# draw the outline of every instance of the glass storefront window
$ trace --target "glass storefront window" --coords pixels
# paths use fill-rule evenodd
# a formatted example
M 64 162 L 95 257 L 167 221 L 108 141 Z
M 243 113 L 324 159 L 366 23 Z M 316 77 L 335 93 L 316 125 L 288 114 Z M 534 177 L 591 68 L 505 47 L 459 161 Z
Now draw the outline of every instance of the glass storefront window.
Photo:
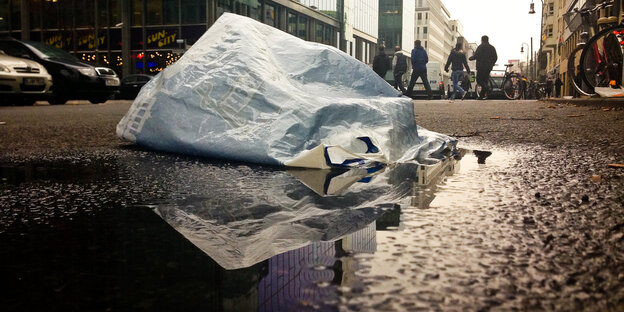
M 143 14 L 143 1 L 141 0 L 132 0 L 132 9 L 131 7 L 132 13 L 132 26 L 142 26 L 143 24 L 142 18 Z
M 187 45 L 191 45 L 195 43 L 205 32 L 206 30 L 206 26 L 204 25 L 197 25 L 195 26 L 182 26 L 182 32 L 181 39 L 185 39 L 187 44 Z
M 92 1 L 75 1 L 75 12 L 78 12 L 74 15 L 75 21 L 75 27 L 79 28 L 93 26 L 93 20 L 95 15 L 94 2 Z
M 146 49 L 157 49 L 168 48 L 173 49 L 178 48 L 178 44 L 175 40 L 179 38 L 178 30 L 177 27 L 175 28 L 153 28 L 147 29 L 146 34 Z
M 293 35 L 297 35 L 297 17 L 295 14 L 289 13 L 288 14 L 288 25 L 287 32 Z
M 330 26 L 326 25 L 325 27 L 325 31 L 323 43 L 330 45 L 332 44 L 332 39 L 331 37 L 332 33 L 332 29 Z
M 133 27 L 130 31 L 131 35 L 130 41 L 131 45 L 131 50 L 141 50 L 144 48 L 143 35 L 143 29 L 141 28 L 137 28 Z
M 110 53 L 110 59 L 107 61 L 111 64 L 107 67 L 109 67 L 114 70 L 118 74 L 123 72 L 123 67 L 122 69 L 123 64 L 123 60 L 120 52 L 116 52 L 114 53 Z
M 277 19 L 276 16 L 276 11 L 274 6 L 267 4 L 265 4 L 264 11 L 264 23 L 274 27 L 278 26 L 276 24 Z
M 96 41 L 95 34 L 94 30 L 77 30 L 75 31 L 76 39 L 75 37 L 76 43 L 76 47 L 77 51 L 80 51 L 95 50 L 96 45 Z
M 117 28 L 118 29 L 110 29 L 109 32 L 110 49 L 113 50 L 121 50 L 122 48 L 122 42 L 121 29 Z
M 90 63 L 95 65 L 97 62 L 96 54 L 94 53 L 79 53 L 75 55 L 76 57 L 85 62 Z
M 9 5 L 8 0 L 0 0 L 0 19 L 1 17 L 0 21 L 0 31 L 8 31 L 9 29 L 9 24 L 8 26 L 9 18 L 8 19 L 9 11 Z
M 197 24 L 206 22 L 206 1 L 188 0 L 181 0 L 181 6 L 182 24 Z
M 303 16 L 299 16 L 299 23 L 297 29 L 297 36 L 302 39 L 306 40 L 307 38 L 307 17 Z

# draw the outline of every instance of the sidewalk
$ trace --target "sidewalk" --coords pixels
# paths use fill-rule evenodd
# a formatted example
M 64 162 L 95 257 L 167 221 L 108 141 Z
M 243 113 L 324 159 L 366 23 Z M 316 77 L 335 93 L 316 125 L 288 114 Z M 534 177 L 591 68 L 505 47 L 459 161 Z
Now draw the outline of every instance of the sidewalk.
M 551 103 L 572 104 L 582 106 L 607 106 L 624 107 L 624 97 L 616 98 L 606 98 L 600 97 L 592 98 L 586 97 L 584 98 L 574 98 L 570 99 L 560 98 L 556 98 L 542 99 L 542 101 Z

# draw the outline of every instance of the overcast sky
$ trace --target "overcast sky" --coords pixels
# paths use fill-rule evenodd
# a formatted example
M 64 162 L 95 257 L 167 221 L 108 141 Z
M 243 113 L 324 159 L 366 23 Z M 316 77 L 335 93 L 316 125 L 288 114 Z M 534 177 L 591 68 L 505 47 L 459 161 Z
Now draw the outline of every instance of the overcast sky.
M 497 65 L 503 65 L 510 59 L 518 59 L 526 61 L 527 54 L 519 53 L 523 43 L 530 44 L 530 38 L 533 37 L 533 48 L 536 52 L 539 48 L 541 5 L 541 0 L 534 0 L 536 14 L 528 14 L 531 0 L 442 0 L 451 15 L 451 19 L 459 19 L 464 28 L 464 35 L 468 41 L 480 43 L 481 35 L 488 35 L 491 43 L 497 50 L 498 58 Z M 528 50 L 525 45 L 524 51 Z

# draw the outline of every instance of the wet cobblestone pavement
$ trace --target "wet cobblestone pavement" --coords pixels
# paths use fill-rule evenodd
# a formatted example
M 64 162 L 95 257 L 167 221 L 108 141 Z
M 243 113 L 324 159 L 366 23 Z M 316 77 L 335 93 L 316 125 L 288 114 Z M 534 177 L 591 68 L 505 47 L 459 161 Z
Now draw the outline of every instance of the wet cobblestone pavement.
M 480 311 L 493 310 L 624 311 L 624 170 L 606 166 L 611 163 L 624 163 L 623 111 L 590 106 L 555 105 L 540 103 L 488 102 L 483 106 L 456 103 L 416 102 L 418 124 L 430 130 L 461 136 L 462 157 L 428 169 L 386 170 L 372 177 L 372 184 L 354 183 L 332 197 L 313 187 L 315 179 L 272 168 L 226 163 L 150 152 L 128 147 L 105 147 L 89 150 L 72 150 L 26 153 L 17 146 L 1 156 L 0 213 L 0 271 L 9 290 L 0 296 L 0 305 L 6 311 L 81 310 L 135 311 L 139 310 L 290 311 L 296 310 L 385 311 Z M 219 264 L 228 245 L 224 231 L 263 245 L 266 254 L 252 253 L 254 244 L 238 246 L 243 267 L 227 270 Z M 365 204 L 390 193 L 389 201 L 399 200 L 400 205 Z M 587 125 L 583 125 L 567 115 L 585 115 Z M 369 186 L 377 197 L 361 199 Z M 291 210 L 291 201 L 302 207 Z M 336 204 L 354 209 L 336 209 Z

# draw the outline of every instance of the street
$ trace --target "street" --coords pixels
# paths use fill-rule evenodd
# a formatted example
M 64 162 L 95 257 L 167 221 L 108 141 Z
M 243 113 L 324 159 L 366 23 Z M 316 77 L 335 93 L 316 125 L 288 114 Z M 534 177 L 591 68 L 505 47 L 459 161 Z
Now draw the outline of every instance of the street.
M 149 310 L 165 308 L 195 310 L 219 305 L 221 310 L 260 310 L 264 292 L 277 287 L 278 280 L 305 279 L 297 286 L 310 295 L 288 293 L 279 306 L 288 310 L 401 310 L 409 308 L 435 310 L 590 310 L 595 311 L 622 310 L 624 303 L 624 169 L 608 165 L 624 163 L 624 102 L 467 100 L 413 101 L 418 126 L 458 138 L 462 158 L 452 161 L 455 170 L 429 184 L 411 189 L 411 204 L 389 210 L 371 226 L 360 227 L 372 215 L 342 215 L 326 219 L 284 222 L 280 227 L 294 226 L 293 233 L 324 229 L 323 243 L 311 239 L 316 258 L 283 268 L 274 264 L 284 261 L 278 253 L 245 269 L 224 270 L 209 252 L 232 247 L 217 235 L 240 228 L 243 221 L 263 224 L 259 233 L 249 228 L 245 236 L 256 237 L 258 243 L 273 239 L 267 224 L 294 213 L 277 205 L 261 204 L 252 212 L 226 206 L 240 199 L 242 205 L 285 191 L 284 200 L 310 201 L 337 200 L 342 196 L 315 197 L 281 169 L 146 151 L 118 140 L 114 128 L 129 108 L 131 101 L 111 101 L 96 105 L 80 101 L 65 106 L 0 107 L 0 165 L 2 176 L 0 191 L 0 270 L 11 290 L 0 296 L 0 305 L 8 310 L 44 310 L 46 305 L 84 310 Z M 186 215 L 221 206 L 228 207 L 226 217 L 209 210 L 221 230 L 204 233 L 204 241 L 186 236 L 200 225 L 177 225 Z M 374 247 L 358 247 L 356 238 L 329 235 L 337 229 L 352 227 L 363 233 L 373 228 Z M 319 256 L 330 241 L 331 258 Z M 307 250 L 293 243 L 291 250 Z M 203 250 L 202 243 L 217 247 Z M 285 238 L 281 245 L 290 246 Z

